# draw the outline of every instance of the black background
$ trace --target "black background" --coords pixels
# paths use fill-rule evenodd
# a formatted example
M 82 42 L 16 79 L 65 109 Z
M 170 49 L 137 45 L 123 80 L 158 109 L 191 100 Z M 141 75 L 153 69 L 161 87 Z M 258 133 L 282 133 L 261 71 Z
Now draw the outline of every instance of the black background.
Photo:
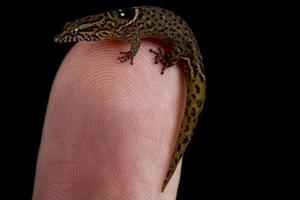
M 268 107 L 257 112 L 256 107 L 257 101 L 264 101 L 260 95 L 261 87 L 257 83 L 261 78 L 258 73 L 264 71 L 259 67 L 261 56 L 259 52 L 265 47 L 258 43 L 258 37 L 263 37 L 262 28 L 268 25 L 268 19 L 258 17 L 267 10 L 261 4 L 205 1 L 171 1 L 167 0 L 155 1 L 119 1 L 115 0 L 99 1 L 63 2 L 56 2 L 20 3 L 7 8 L 11 14 L 6 14 L 2 23 L 2 36 L 3 48 L 7 54 L 3 55 L 2 72 L 4 109 L 3 134 L 3 154 L 7 161 L 5 165 L 8 169 L 2 172 L 9 177 L 5 182 L 9 192 L 10 199 L 31 199 L 34 179 L 36 161 L 46 108 L 51 85 L 60 64 L 65 55 L 73 44 L 58 45 L 53 42 L 54 35 L 58 33 L 66 22 L 84 16 L 114 9 L 140 5 L 153 5 L 163 7 L 173 11 L 181 16 L 190 24 L 199 42 L 206 69 L 208 83 L 206 105 L 195 135 L 184 157 L 182 172 L 177 199 L 192 199 L 235 198 L 256 197 L 262 193 L 266 195 L 278 177 L 271 176 L 275 170 L 267 164 L 274 154 L 263 146 L 266 142 L 266 137 L 262 134 L 268 130 L 257 126 L 265 123 L 264 114 Z M 271 191 L 275 194 L 280 191 Z

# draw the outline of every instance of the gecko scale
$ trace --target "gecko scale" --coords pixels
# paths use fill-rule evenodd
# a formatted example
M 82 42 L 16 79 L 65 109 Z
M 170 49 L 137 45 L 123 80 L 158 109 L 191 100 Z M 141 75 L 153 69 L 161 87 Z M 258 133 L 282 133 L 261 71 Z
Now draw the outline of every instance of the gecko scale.
M 155 64 L 162 63 L 161 75 L 168 68 L 176 64 L 179 60 L 183 61 L 186 84 L 186 103 L 183 120 L 181 126 L 170 162 L 168 171 L 164 180 L 161 191 L 163 192 L 174 172 L 188 145 L 195 130 L 199 116 L 203 108 L 205 98 L 206 82 L 202 59 L 196 39 L 192 31 L 184 20 L 172 12 L 162 8 L 147 6 L 142 6 L 117 10 L 89 16 L 70 22 L 66 24 L 62 33 L 55 37 L 55 42 L 62 43 L 66 42 L 89 41 L 93 41 L 107 39 L 114 39 L 126 41 L 130 43 L 131 47 L 128 52 L 120 52 L 121 56 L 118 59 L 122 62 L 129 61 L 133 65 L 133 59 L 140 47 L 140 39 L 151 37 L 158 39 L 168 43 L 172 49 L 165 54 L 160 48 L 156 51 L 152 49 L 148 50 L 155 55 Z

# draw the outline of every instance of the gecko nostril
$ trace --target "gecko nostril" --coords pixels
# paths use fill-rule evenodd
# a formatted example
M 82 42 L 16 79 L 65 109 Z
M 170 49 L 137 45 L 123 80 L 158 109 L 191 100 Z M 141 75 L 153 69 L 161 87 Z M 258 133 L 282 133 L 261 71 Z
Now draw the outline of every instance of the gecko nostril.
M 59 43 L 61 39 L 60 35 L 56 35 L 54 38 L 54 41 L 58 43 Z

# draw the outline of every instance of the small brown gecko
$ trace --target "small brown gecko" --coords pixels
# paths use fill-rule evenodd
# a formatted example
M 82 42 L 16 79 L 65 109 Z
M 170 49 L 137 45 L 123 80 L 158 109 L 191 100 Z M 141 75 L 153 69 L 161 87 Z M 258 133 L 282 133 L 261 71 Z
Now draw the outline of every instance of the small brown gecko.
M 88 41 L 92 41 L 108 39 L 114 39 L 126 41 L 130 43 L 132 48 L 127 52 L 120 52 L 121 56 L 118 59 L 122 62 L 129 61 L 133 65 L 133 60 L 139 49 L 141 39 L 150 37 L 158 39 L 168 43 L 172 49 L 165 54 L 159 47 L 157 52 L 152 49 L 148 50 L 155 55 L 155 64 L 162 63 L 163 67 L 160 74 L 164 74 L 165 69 L 174 66 L 179 60 L 183 60 L 186 83 L 186 103 L 183 120 L 181 126 L 170 162 L 169 168 L 162 186 L 161 192 L 164 191 L 187 147 L 195 130 L 199 116 L 203 108 L 205 97 L 206 85 L 206 81 L 202 59 L 197 42 L 193 33 L 186 22 L 180 17 L 172 12 L 162 8 L 148 6 L 134 7 L 107 12 L 89 16 L 70 22 L 66 24 L 62 33 L 55 37 L 55 42 L 62 43 L 67 42 Z

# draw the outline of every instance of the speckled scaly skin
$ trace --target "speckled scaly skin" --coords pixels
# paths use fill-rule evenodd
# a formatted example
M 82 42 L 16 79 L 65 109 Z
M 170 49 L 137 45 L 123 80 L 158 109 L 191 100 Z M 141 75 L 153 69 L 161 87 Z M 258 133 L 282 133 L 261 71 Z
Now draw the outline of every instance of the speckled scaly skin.
M 143 6 L 117 10 L 89 16 L 70 22 L 66 24 L 62 33 L 55 37 L 55 41 L 61 43 L 65 42 L 90 41 L 109 39 L 114 39 L 126 41 L 130 43 L 132 48 L 127 52 L 120 52 L 121 56 L 118 59 L 122 62 L 129 60 L 133 65 L 133 59 L 140 47 L 140 39 L 151 37 L 167 42 L 171 48 L 170 52 L 164 53 L 159 47 L 158 52 L 152 49 L 148 50 L 155 55 L 155 63 L 162 63 L 163 67 L 161 73 L 162 75 L 166 68 L 173 66 L 180 60 L 184 60 L 184 70 L 186 81 L 186 90 L 187 92 L 184 116 L 171 159 L 168 171 L 164 180 L 161 191 L 163 192 L 174 172 L 188 145 L 195 130 L 199 116 L 203 108 L 205 97 L 205 93 L 206 87 L 204 71 L 202 60 L 196 39 L 192 31 L 184 20 L 172 12 L 162 8 L 147 6 Z

